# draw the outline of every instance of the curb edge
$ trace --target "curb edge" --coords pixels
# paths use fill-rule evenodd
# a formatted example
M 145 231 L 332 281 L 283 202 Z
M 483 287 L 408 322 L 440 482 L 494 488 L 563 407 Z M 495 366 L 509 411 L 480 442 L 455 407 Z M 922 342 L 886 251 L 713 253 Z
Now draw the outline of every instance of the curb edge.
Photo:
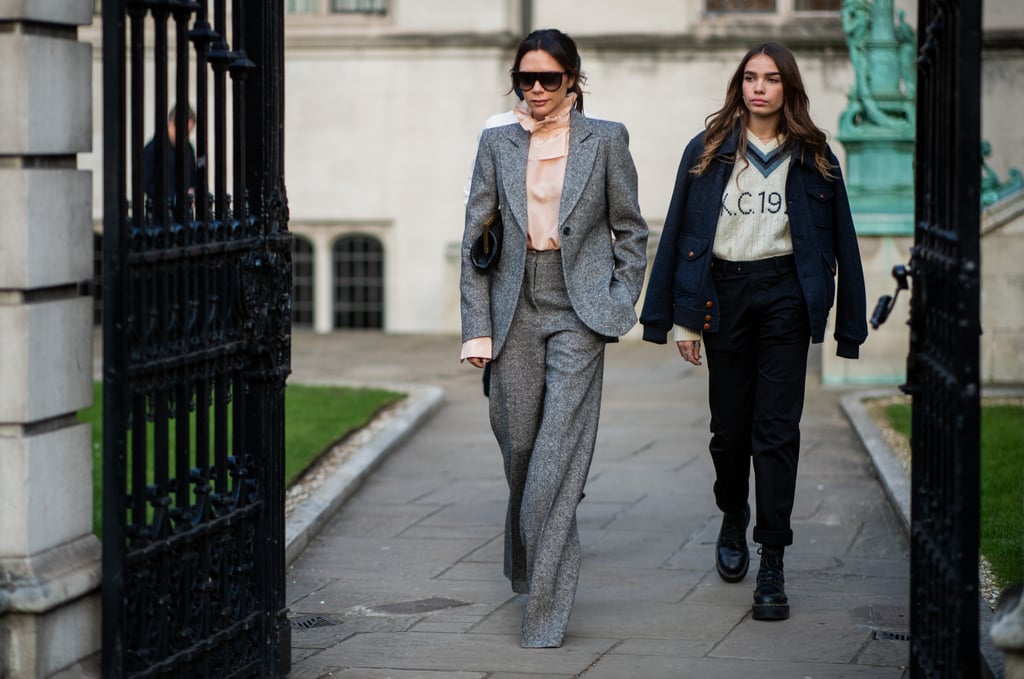
M 395 415 L 366 443 L 355 452 L 316 490 L 291 512 L 285 523 L 285 567 L 290 566 L 347 500 L 376 468 L 427 419 L 444 404 L 444 393 L 440 386 L 380 383 L 325 382 L 325 384 L 348 386 L 369 386 L 407 393 L 405 402 Z

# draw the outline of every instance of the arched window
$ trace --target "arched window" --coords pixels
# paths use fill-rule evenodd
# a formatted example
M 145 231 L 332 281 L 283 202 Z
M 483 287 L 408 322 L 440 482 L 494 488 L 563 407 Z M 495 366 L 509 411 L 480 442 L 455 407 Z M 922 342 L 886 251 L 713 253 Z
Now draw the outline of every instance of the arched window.
M 292 300 L 292 326 L 309 326 L 313 325 L 314 303 L 313 249 L 311 241 L 298 235 L 293 235 L 292 242 L 292 271 L 293 277 Z
M 370 236 L 357 235 L 338 238 L 333 247 L 334 283 L 334 328 L 383 329 L 383 247 L 378 239 Z

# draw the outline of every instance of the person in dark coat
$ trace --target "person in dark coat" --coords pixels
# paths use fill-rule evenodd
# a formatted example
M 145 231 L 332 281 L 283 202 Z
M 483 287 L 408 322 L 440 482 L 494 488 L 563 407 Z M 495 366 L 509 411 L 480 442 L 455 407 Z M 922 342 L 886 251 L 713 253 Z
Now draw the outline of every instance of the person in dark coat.
M 176 107 L 172 107 L 168 115 L 166 131 L 166 141 L 164 161 L 164 173 L 167 205 L 174 205 L 178 193 L 175 166 L 175 150 L 178 139 L 176 127 Z M 156 200 L 157 179 L 157 141 L 154 136 L 143 148 L 143 178 L 145 195 L 152 200 Z M 188 140 L 194 130 L 196 122 L 196 114 L 190 106 L 187 114 L 188 128 L 185 136 L 186 150 L 186 173 L 187 179 L 186 194 L 193 195 L 197 185 L 197 166 L 195 149 Z
M 779 43 L 759 43 L 744 56 L 729 83 L 723 107 L 708 118 L 706 129 L 690 141 L 682 156 L 669 209 L 652 269 L 640 320 L 645 340 L 663 344 L 671 331 L 682 359 L 701 366 L 703 341 L 708 363 L 711 422 L 710 451 L 716 474 L 714 497 L 724 515 L 716 546 L 716 568 L 725 582 L 743 581 L 750 563 L 746 535 L 751 514 L 748 500 L 751 463 L 754 469 L 756 521 L 752 535 L 762 555 L 752 604 L 754 620 L 788 619 L 790 606 L 784 588 L 783 550 L 794 542 L 790 521 L 794 501 L 809 342 L 822 343 L 829 313 L 836 301 L 835 336 L 838 356 L 855 360 L 867 335 L 865 287 L 857 239 L 839 163 L 809 115 L 809 103 L 794 55 Z

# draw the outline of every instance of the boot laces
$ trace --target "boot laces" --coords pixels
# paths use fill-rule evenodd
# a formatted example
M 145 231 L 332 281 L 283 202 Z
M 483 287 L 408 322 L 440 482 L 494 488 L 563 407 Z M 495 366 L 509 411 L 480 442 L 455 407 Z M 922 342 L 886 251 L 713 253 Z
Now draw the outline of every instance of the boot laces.
M 757 552 L 761 557 L 761 561 L 758 574 L 758 582 L 782 582 L 784 578 L 783 573 L 783 553 L 781 549 L 760 547 Z

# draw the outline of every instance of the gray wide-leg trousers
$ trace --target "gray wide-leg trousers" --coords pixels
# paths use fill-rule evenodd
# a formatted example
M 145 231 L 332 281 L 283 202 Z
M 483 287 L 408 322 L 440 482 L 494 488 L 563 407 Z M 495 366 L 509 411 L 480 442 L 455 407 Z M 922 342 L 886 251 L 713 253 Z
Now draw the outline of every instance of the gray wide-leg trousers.
M 560 251 L 528 252 L 523 287 L 513 322 L 500 356 L 492 364 L 489 410 L 491 425 L 501 449 L 509 492 L 506 523 L 504 571 L 516 592 L 530 594 L 523 610 L 521 645 L 525 647 L 556 647 L 561 645 L 571 612 L 579 575 L 581 552 L 575 516 L 592 460 L 598 425 L 602 387 L 605 340 L 584 325 L 572 308 L 564 283 Z

